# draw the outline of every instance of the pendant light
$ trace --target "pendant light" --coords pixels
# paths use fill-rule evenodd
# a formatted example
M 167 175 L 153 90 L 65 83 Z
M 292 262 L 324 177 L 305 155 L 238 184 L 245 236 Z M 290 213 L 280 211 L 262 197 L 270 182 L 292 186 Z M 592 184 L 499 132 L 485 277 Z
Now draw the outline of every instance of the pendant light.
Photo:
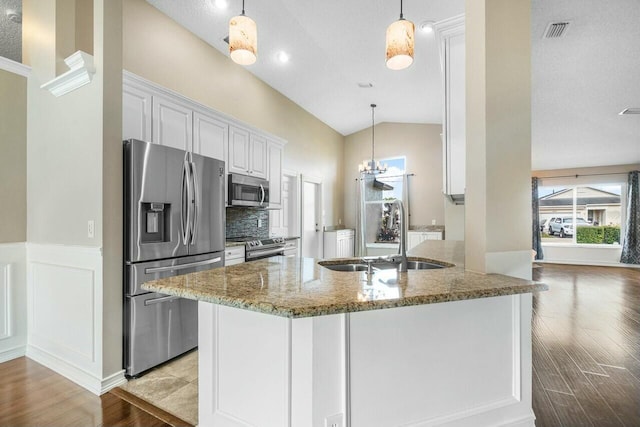
M 386 63 L 387 67 L 393 70 L 401 70 L 407 68 L 412 64 L 414 55 L 414 40 L 415 28 L 414 23 L 403 18 L 402 0 L 400 2 L 400 19 L 394 22 L 387 28 L 386 37 Z
M 242 14 L 231 18 L 229 22 L 229 46 L 230 56 L 233 61 L 241 65 L 250 65 L 256 62 L 257 54 L 257 27 L 255 21 L 245 15 L 244 4 L 244 0 L 242 2 Z
M 374 175 L 386 172 L 387 170 L 387 165 L 375 161 L 374 151 L 375 143 L 375 130 L 374 109 L 376 108 L 376 104 L 371 104 L 372 112 L 372 153 L 370 161 L 364 160 L 359 166 L 359 170 L 361 174 L 369 174 Z

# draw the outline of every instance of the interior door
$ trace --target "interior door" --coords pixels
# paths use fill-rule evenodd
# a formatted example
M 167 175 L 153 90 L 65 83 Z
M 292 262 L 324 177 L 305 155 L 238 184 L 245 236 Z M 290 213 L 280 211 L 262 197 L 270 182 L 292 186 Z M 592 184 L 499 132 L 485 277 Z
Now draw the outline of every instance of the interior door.
M 302 206 L 302 257 L 322 258 L 323 250 L 322 227 L 322 200 L 321 196 L 322 192 L 321 181 L 316 180 L 303 177 L 302 197 L 303 201 Z

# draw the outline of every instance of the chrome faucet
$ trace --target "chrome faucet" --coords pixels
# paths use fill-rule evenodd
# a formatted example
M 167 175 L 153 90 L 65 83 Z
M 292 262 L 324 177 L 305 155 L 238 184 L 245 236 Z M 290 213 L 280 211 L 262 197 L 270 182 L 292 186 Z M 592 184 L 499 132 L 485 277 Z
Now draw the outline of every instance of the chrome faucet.
M 397 205 L 400 213 L 400 242 L 398 254 L 397 256 L 391 257 L 392 260 L 399 263 L 398 268 L 398 272 L 407 272 L 407 267 L 406 244 L 407 237 L 405 223 L 406 225 L 406 214 L 402 200 L 396 199 L 393 205 Z

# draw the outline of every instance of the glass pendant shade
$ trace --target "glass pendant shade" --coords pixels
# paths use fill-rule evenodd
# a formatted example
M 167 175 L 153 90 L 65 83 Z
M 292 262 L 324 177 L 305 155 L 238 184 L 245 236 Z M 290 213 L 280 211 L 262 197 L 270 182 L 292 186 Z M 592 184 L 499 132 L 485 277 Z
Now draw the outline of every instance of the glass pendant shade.
M 400 70 L 408 67 L 412 64 L 414 56 L 414 41 L 415 27 L 413 22 L 401 18 L 393 23 L 387 28 L 386 37 L 386 63 L 387 67 L 393 70 Z
M 231 18 L 229 25 L 229 42 L 230 56 L 233 61 L 241 65 L 250 65 L 256 62 L 257 56 L 257 27 L 254 20 L 242 14 Z

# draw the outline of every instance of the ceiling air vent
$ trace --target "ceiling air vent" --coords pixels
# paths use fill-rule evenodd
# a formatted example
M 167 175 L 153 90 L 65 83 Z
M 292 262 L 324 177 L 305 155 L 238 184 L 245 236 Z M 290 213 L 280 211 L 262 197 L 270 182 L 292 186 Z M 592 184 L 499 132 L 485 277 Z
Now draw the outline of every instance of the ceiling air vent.
M 627 108 L 625 109 L 618 114 L 620 115 L 640 115 L 640 108 Z
M 560 22 L 551 22 L 547 27 L 542 38 L 546 39 L 555 38 L 559 38 L 565 36 L 569 25 L 570 25 L 570 21 L 564 21 Z

